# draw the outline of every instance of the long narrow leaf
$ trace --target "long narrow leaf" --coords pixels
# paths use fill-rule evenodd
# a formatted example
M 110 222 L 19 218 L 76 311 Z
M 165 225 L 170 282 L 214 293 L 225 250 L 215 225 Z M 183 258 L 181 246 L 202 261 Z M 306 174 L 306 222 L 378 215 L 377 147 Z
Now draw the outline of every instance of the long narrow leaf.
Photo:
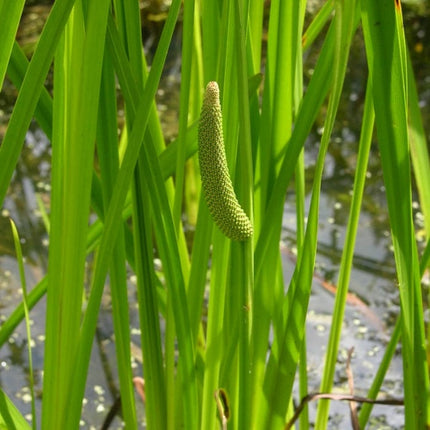
M 0 27 L 0 88 L 2 87 L 5 74 L 13 46 L 16 33 L 21 15 L 25 2 L 24 0 L 18 0 L 16 1 L 4 1 L 0 2 L 0 17 L 2 17 L 2 24 Z
M 44 399 L 42 413 L 42 424 L 50 428 L 76 428 L 80 415 L 76 412 L 70 420 L 65 417 L 70 410 L 80 410 L 81 401 L 69 401 L 69 393 L 73 384 L 73 374 L 76 370 L 75 362 L 80 333 L 87 232 L 90 207 L 91 185 L 101 72 L 109 3 L 105 0 L 90 2 L 85 21 L 81 3 L 77 3 L 71 16 L 62 48 L 58 53 L 57 64 L 62 60 L 64 74 L 58 73 L 60 87 L 64 90 L 54 95 L 54 124 L 57 128 L 53 138 L 53 176 L 51 234 L 49 253 L 49 275 L 48 288 L 46 341 L 44 371 Z M 93 338 L 88 332 L 83 341 L 92 344 Z M 86 378 L 86 368 L 79 368 L 79 372 Z
M 405 427 L 410 428 L 424 428 L 428 423 L 428 394 L 429 390 L 428 367 L 426 361 L 422 301 L 417 251 L 414 235 L 414 227 L 412 217 L 410 157 L 408 138 L 407 103 L 408 105 L 406 53 L 400 2 L 385 0 L 377 2 L 367 1 L 362 2 L 362 17 L 369 68 L 369 73 L 373 88 L 376 124 L 389 212 L 392 237 L 394 247 L 402 313 L 402 349 L 404 372 L 405 412 Z
M 98 309 L 100 305 L 101 295 L 109 261 L 111 256 L 110 242 L 115 239 L 118 226 L 117 220 L 125 197 L 124 192 L 127 188 L 138 156 L 145 129 L 167 51 L 179 10 L 180 1 L 173 1 L 161 38 L 145 88 L 144 93 L 137 110 L 135 124 L 130 135 L 126 151 L 123 158 L 106 216 L 104 233 L 102 237 L 92 282 L 92 289 L 81 333 L 94 333 L 96 326 Z M 185 292 L 182 275 L 181 268 L 177 266 L 179 259 L 177 255 L 166 257 L 169 252 L 177 252 L 177 248 L 173 247 L 166 239 L 164 243 L 160 242 L 160 251 L 163 256 L 163 260 L 169 263 L 165 269 L 169 276 L 171 290 L 178 304 L 178 311 L 175 315 L 179 347 L 182 352 L 182 358 L 179 364 L 183 373 L 185 419 L 190 428 L 195 428 L 195 421 L 198 416 L 197 409 L 197 394 L 195 382 L 194 355 L 194 349 L 192 339 L 188 335 L 189 325 L 188 312 L 185 300 Z M 169 206 L 165 198 L 164 183 L 161 179 L 161 173 L 154 149 L 147 145 L 145 149 L 146 167 L 150 173 L 149 177 L 153 189 L 158 191 L 151 193 L 154 207 L 163 206 L 158 212 L 164 216 L 158 218 L 160 233 L 170 237 L 174 231 L 172 220 L 169 216 Z M 89 343 L 82 343 L 78 352 L 78 363 L 77 368 L 87 368 L 91 349 Z M 83 399 L 83 384 L 81 372 L 76 376 L 78 381 L 72 389 L 72 396 L 77 399 Z M 72 417 L 74 411 L 70 411 Z M 162 183 L 163 189 L 159 188 Z
M 336 298 L 333 313 L 332 322 L 326 356 L 326 361 L 320 391 L 323 392 L 330 392 L 332 388 L 336 362 L 337 362 L 340 338 L 349 283 L 354 251 L 354 247 L 366 175 L 369 153 L 373 134 L 374 120 L 373 101 L 370 84 L 368 83 L 366 94 L 365 109 L 363 117 L 361 136 L 359 144 L 359 148 L 350 213 L 343 251 L 336 294 Z M 329 401 L 319 402 L 317 421 L 318 425 L 324 427 L 327 423 L 329 408 Z
M 291 283 L 288 292 L 282 315 L 283 325 L 277 334 L 270 356 L 264 388 L 273 395 L 265 399 L 269 412 L 264 418 L 263 424 L 271 428 L 277 428 L 283 424 L 288 404 L 287 400 L 291 395 L 295 372 L 299 357 L 299 353 L 303 339 L 304 327 L 313 275 L 317 241 L 319 196 L 325 157 L 334 123 L 341 93 L 348 59 L 349 47 L 355 27 L 357 12 L 356 4 L 346 6 L 340 1 L 335 3 L 336 10 L 335 23 L 336 34 L 334 56 L 334 69 L 331 94 L 316 169 L 302 257 L 297 266 Z M 284 392 L 289 397 L 278 396 L 274 393 Z
M 31 427 L 13 403 L 2 389 L 0 389 L 0 430 L 30 430 Z
M 2 204 L 11 178 L 19 156 L 26 132 L 38 101 L 42 89 L 43 83 L 48 71 L 58 42 L 75 0 L 66 0 L 59 2 L 55 2 L 43 30 L 29 66 L 20 91 L 1 146 L 0 147 L 0 164 L 2 168 L 0 171 L 0 204 Z

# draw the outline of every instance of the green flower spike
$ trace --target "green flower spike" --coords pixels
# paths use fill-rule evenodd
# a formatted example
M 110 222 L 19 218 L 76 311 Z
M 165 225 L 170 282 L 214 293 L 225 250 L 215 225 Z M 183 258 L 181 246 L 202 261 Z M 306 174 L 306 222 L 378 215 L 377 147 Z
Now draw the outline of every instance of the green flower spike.
M 219 99 L 219 90 L 217 82 L 209 82 L 206 88 L 201 113 L 198 134 L 198 142 L 200 169 L 204 195 L 211 214 L 215 223 L 224 234 L 232 240 L 243 241 L 251 237 L 253 233 L 253 227 L 248 217 L 240 205 L 234 191 L 227 164 L 224 144 L 221 107 Z

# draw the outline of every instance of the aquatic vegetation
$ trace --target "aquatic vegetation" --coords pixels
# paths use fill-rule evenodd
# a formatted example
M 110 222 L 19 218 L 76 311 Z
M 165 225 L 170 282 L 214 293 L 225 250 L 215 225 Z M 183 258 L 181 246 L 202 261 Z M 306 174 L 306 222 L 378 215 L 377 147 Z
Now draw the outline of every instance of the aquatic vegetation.
M 222 122 L 222 115 L 219 97 L 219 90 L 217 82 L 211 82 L 207 85 L 203 101 L 198 133 L 199 155 L 201 178 L 207 204 L 215 223 L 226 236 L 234 240 L 243 241 L 252 236 L 253 232 L 252 224 L 240 205 L 234 191 L 228 168 L 224 145 Z
M 282 429 L 293 415 L 293 388 L 297 379 L 301 398 L 308 396 L 305 338 L 308 305 L 313 285 L 320 219 L 319 208 L 324 169 L 342 95 L 352 38 L 361 25 L 367 61 L 368 82 L 356 159 L 355 178 L 333 312 L 321 384 L 322 395 L 313 427 L 328 428 L 330 396 L 337 358 L 372 137 L 375 126 L 389 214 L 400 300 L 401 316 L 367 397 L 377 396 L 397 344 L 401 338 L 404 379 L 405 428 L 424 428 L 430 424 L 428 361 L 424 346 L 427 340 L 420 277 L 429 264 L 430 244 L 421 256 L 415 242 L 412 212 L 412 171 L 415 176 L 424 217 L 430 217 L 428 151 L 405 40 L 400 1 L 387 0 L 327 1 L 304 30 L 306 1 L 172 1 L 164 20 L 162 33 L 148 69 L 142 43 L 139 1 L 105 0 L 55 2 L 29 62 L 14 39 L 25 2 L 21 0 L 0 5 L 0 81 L 7 74 L 20 91 L 0 146 L 0 200 L 3 204 L 32 117 L 36 119 L 52 143 L 49 231 L 49 262 L 46 275 L 0 327 L 0 346 L 6 343 L 27 313 L 46 292 L 46 325 L 41 418 L 33 416 L 33 423 L 42 422 L 42 428 L 73 430 L 79 427 L 90 359 L 108 272 L 117 367 L 124 425 L 131 430 L 138 427 L 134 389 L 136 383 L 145 402 L 146 428 L 216 429 L 219 424 L 237 429 Z M 178 139 L 167 146 L 163 136 L 155 99 L 178 18 L 182 17 L 181 84 Z M 294 181 L 298 251 L 293 275 L 286 289 L 280 253 L 285 197 Z M 131 358 L 129 304 L 127 269 L 135 273 L 144 381 L 134 378 Z M 305 206 L 303 147 L 320 111 L 325 117 L 308 202 Z M 305 87 L 303 68 L 304 51 L 319 37 L 322 42 L 317 62 Z M 24 419 L 1 390 L 7 413 L 0 407 L 0 423 L 25 429 Z M 184 205 L 193 205 L 198 218 L 191 234 L 186 228 L 182 214 Z M 371 412 L 371 404 L 362 408 L 357 418 L 364 429 Z M 52 97 L 44 86 L 48 70 L 53 70 L 54 88 Z M 311 427 L 305 406 L 300 414 L 301 428 Z M 123 98 L 125 121 L 119 121 L 118 95 Z M 269 29 L 263 37 L 264 7 L 268 7 Z M 196 200 L 183 197 L 192 185 Z M 263 38 L 267 57 L 261 57 Z M 218 92 L 223 93 L 222 114 Z M 161 269 L 153 267 L 156 258 Z

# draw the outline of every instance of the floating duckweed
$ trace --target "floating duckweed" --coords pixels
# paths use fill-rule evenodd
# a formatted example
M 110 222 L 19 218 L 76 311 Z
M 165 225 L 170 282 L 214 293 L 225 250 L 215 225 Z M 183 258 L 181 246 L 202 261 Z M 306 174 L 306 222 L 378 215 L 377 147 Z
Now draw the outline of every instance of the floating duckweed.
M 219 98 L 219 90 L 217 82 L 209 82 L 206 88 L 201 113 L 198 134 L 199 158 L 203 190 L 208 207 L 215 223 L 226 236 L 234 240 L 243 241 L 251 237 L 253 233 L 253 227 L 248 217 L 238 202 L 229 173 L 227 163 L 224 144 L 222 124 L 222 116 Z

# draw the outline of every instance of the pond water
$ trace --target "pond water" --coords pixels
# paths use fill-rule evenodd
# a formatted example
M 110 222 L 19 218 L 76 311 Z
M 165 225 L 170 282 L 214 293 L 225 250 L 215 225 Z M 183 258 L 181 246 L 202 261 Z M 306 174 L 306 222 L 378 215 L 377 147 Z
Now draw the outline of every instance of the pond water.
M 350 283 L 351 294 L 347 305 L 335 379 L 334 391 L 347 393 L 346 363 L 347 349 L 354 347 L 352 362 L 356 395 L 366 395 L 384 351 L 399 310 L 399 302 L 382 176 L 376 143 L 372 149 Z M 320 206 L 319 243 L 314 283 L 307 320 L 309 391 L 318 391 L 324 363 L 323 359 L 330 328 L 334 297 L 332 286 L 336 284 L 348 216 L 360 122 L 365 88 L 366 68 L 361 35 L 357 34 L 338 119 L 327 159 Z M 21 299 L 19 274 L 8 219 L 10 215 L 15 220 L 22 241 L 28 287 L 32 288 L 46 273 L 48 236 L 37 208 L 36 193 L 49 208 L 50 184 L 50 143 L 34 123 L 27 134 L 24 148 L 0 216 L 0 321 L 4 321 Z M 110 316 L 110 300 L 107 288 L 103 301 L 90 369 L 81 426 L 90 429 L 100 427 L 117 394 L 112 324 Z M 404 5 L 405 25 L 417 80 L 424 122 L 429 127 L 430 120 L 430 12 L 416 6 Z M 20 324 L 10 339 L 0 350 L 0 383 L 21 411 L 28 415 L 31 410 L 28 377 L 27 343 L 24 324 Z M 173 50 L 169 58 L 169 67 L 163 79 L 158 101 L 166 137 L 176 136 L 178 118 L 179 58 Z M 44 340 L 45 302 L 43 298 L 31 312 L 33 342 L 32 347 L 39 407 L 40 403 Z M 294 268 L 295 230 L 294 195 L 289 193 L 286 200 L 283 232 L 281 245 L 285 277 L 288 282 Z M 403 425 L 403 407 L 375 406 L 368 429 L 401 429 Z M 380 395 L 403 397 L 401 352 L 398 348 Z M 321 115 L 306 143 L 307 191 L 307 205 L 310 198 L 309 194 L 323 121 Z M 330 428 L 350 429 L 348 403 L 332 402 Z M 17 93 L 6 85 L 0 96 L 0 136 Z M 131 309 L 132 340 L 138 347 L 140 338 L 137 310 Z M 414 208 L 418 243 L 422 245 L 423 218 L 416 202 Z M 310 74 L 317 50 L 318 46 L 306 54 L 306 73 Z M 135 303 L 134 277 L 130 272 L 130 303 Z M 140 375 L 140 363 L 134 360 L 135 374 Z M 121 421 L 117 418 L 110 428 L 121 428 Z M 140 418 L 144 415 L 142 403 L 137 400 Z M 310 406 L 311 419 L 315 413 L 315 404 Z

